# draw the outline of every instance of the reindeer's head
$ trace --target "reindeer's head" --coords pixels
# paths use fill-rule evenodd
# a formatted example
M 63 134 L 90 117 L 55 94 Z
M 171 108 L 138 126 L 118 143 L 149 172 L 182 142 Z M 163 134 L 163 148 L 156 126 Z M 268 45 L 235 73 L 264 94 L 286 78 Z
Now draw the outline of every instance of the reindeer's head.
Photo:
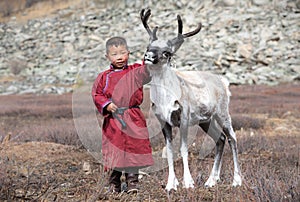
M 184 37 L 185 38 L 192 36 L 196 34 L 201 30 L 202 25 L 200 22 L 198 26 L 194 31 L 186 33 L 187 34 L 182 34 L 182 21 L 180 15 L 177 15 L 178 27 L 178 35 L 174 39 L 168 40 L 161 40 L 157 38 L 156 34 L 158 27 L 156 27 L 151 31 L 147 23 L 148 19 L 151 14 L 151 10 L 149 9 L 146 11 L 143 9 L 140 14 L 140 15 L 142 22 L 150 37 L 150 42 L 147 48 L 147 50 L 144 56 L 145 63 L 150 65 L 157 64 L 163 64 L 168 62 L 175 53 L 180 47 L 184 41 Z

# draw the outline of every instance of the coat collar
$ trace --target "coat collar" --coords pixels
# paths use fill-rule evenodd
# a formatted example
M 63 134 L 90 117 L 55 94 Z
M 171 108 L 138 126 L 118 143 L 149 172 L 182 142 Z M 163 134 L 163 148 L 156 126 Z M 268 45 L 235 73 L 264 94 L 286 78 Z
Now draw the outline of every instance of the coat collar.
M 110 70 L 115 71 L 115 70 L 118 71 L 123 70 L 128 68 L 128 64 L 127 64 L 121 69 L 115 69 L 115 68 L 111 63 L 110 66 Z

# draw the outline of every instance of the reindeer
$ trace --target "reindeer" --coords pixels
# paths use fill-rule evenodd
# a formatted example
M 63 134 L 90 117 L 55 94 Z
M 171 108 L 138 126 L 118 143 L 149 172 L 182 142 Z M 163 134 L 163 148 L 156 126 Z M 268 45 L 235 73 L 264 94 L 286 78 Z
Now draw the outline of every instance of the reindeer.
M 156 26 L 152 32 L 147 23 L 148 19 L 151 14 L 150 8 L 146 11 L 143 9 L 140 14 L 143 25 L 150 37 L 150 42 L 144 55 L 144 60 L 152 77 L 150 89 L 150 97 L 152 104 L 152 109 L 162 126 L 162 131 L 166 142 L 168 166 L 169 166 L 168 181 L 166 187 L 166 191 L 176 190 L 179 184 L 174 172 L 172 140 L 172 127 L 179 127 L 180 135 L 180 151 L 183 162 L 184 173 L 183 176 L 183 186 L 186 188 L 194 188 L 194 181 L 190 173 L 188 162 L 188 151 L 187 138 L 189 126 L 198 125 L 216 142 L 216 154 L 212 170 L 208 179 L 205 184 L 206 187 L 212 187 L 219 181 L 223 153 L 226 137 L 232 150 L 234 165 L 234 173 L 233 186 L 240 186 L 242 182 L 240 169 L 238 163 L 237 142 L 236 135 L 233 129 L 229 112 L 229 99 L 230 95 L 229 86 L 229 82 L 223 77 L 211 73 L 198 71 L 176 71 L 172 66 L 171 60 L 186 38 L 196 35 L 202 28 L 201 22 L 194 31 L 182 34 L 182 21 L 180 15 L 177 16 L 178 26 L 178 36 L 171 40 L 162 40 L 157 38 L 156 34 L 158 27 Z

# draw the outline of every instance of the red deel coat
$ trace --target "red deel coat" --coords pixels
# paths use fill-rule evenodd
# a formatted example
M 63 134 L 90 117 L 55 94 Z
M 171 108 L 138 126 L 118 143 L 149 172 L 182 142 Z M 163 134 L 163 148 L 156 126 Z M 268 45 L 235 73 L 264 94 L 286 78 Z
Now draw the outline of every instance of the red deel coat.
M 143 84 L 150 82 L 150 76 L 145 66 L 140 64 L 135 63 L 136 64 L 125 66 L 127 67 L 121 70 L 114 69 L 111 65 L 110 69 L 100 73 L 94 83 L 92 91 L 92 95 L 95 105 L 100 113 L 104 116 L 102 131 L 102 148 L 103 162 L 107 168 L 144 167 L 153 165 L 152 151 L 149 139 L 149 135 L 145 118 L 141 110 L 137 108 L 143 101 Z M 123 115 L 117 115 L 124 120 L 127 126 L 125 129 L 122 129 L 120 122 L 112 116 L 112 114 L 106 110 L 106 106 L 112 102 L 119 107 L 133 107 L 126 110 Z

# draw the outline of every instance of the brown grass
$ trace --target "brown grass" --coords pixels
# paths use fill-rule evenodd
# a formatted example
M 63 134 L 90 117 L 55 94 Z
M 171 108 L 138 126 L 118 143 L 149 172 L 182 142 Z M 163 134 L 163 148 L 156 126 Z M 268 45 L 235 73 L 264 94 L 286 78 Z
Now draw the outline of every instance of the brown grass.
M 1 103 L 1 109 L 0 113 L 1 121 L 0 131 L 1 136 L 0 141 L 6 134 L 12 134 L 12 139 L 15 141 L 27 142 L 28 141 L 45 141 L 69 145 L 79 145 L 80 143 L 74 126 L 73 119 L 71 101 L 71 95 L 58 96 L 56 95 L 46 95 L 42 96 L 34 95 L 25 95 L 15 96 L 4 96 L 0 97 Z
M 196 146 L 190 148 L 190 167 L 192 176 L 197 183 L 195 189 L 186 190 L 180 186 L 177 191 L 167 194 L 164 189 L 167 179 L 167 168 L 143 177 L 140 184 L 142 192 L 134 196 L 125 194 L 113 195 L 105 193 L 105 186 L 108 174 L 103 171 L 102 165 L 83 149 L 74 127 L 72 112 L 72 95 L 20 95 L 0 96 L 1 109 L 0 114 L 0 143 L 8 133 L 12 135 L 12 142 L 0 144 L 0 201 L 105 201 L 264 201 L 299 201 L 300 197 L 299 170 L 300 151 L 299 120 L 300 108 L 299 110 L 300 85 L 292 85 L 288 84 L 274 87 L 258 86 L 232 86 L 231 113 L 238 140 L 239 159 L 244 180 L 242 186 L 237 188 L 231 188 L 233 164 L 230 150 L 228 144 L 226 144 L 221 175 L 221 181 L 216 187 L 208 189 L 203 187 L 208 177 L 213 164 L 214 153 L 211 154 L 204 159 L 199 159 L 199 149 L 204 137 L 203 133 L 199 134 L 195 140 Z M 182 163 L 179 158 L 175 163 L 177 176 L 180 182 L 182 181 Z M 92 169 L 88 175 L 82 168 L 84 162 L 90 162 Z M 143 106 L 145 113 L 148 108 L 147 97 Z M 158 145 L 154 150 L 161 149 L 162 145 Z M 84 103 L 78 107 L 85 107 Z

